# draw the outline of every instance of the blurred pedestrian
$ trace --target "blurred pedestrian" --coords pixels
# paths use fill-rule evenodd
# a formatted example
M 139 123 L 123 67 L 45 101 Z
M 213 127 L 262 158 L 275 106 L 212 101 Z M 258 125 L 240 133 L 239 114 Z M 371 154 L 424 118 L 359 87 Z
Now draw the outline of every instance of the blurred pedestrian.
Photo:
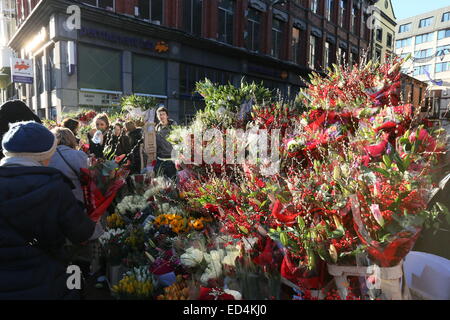
M 75 136 L 77 143 L 77 147 L 79 144 L 80 140 L 78 137 L 79 122 L 77 120 L 69 118 L 62 120 L 62 127 L 69 129 L 73 134 Z
M 80 181 L 80 172 L 81 168 L 88 168 L 88 157 L 84 152 L 76 150 L 77 144 L 76 139 L 72 131 L 66 128 L 61 128 L 59 127 L 52 130 L 52 132 L 56 137 L 58 146 L 55 153 L 51 159 L 49 166 L 59 170 L 67 177 L 71 180 L 75 187 L 73 193 L 76 199 L 84 204 L 84 197 Z
M 173 127 L 177 125 L 175 121 L 169 118 L 168 110 L 163 106 L 162 106 L 157 109 L 157 117 L 159 121 L 155 128 L 156 132 L 157 156 L 157 160 L 155 168 L 156 175 L 162 175 L 172 179 L 176 179 L 176 174 L 177 172 L 174 161 L 172 158 L 172 153 L 173 147 L 171 143 L 166 140 L 169 135 Z
M 125 124 L 131 152 L 129 160 L 131 161 L 130 172 L 132 174 L 140 174 L 142 170 L 143 164 L 142 165 L 143 159 L 143 153 L 142 149 L 143 145 L 143 136 L 142 129 L 137 127 L 133 121 L 129 121 L 125 123 Z

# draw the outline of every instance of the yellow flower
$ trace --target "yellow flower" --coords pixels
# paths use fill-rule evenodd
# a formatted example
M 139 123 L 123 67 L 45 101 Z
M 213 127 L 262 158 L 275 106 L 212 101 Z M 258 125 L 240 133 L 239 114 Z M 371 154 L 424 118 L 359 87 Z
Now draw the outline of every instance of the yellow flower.
M 196 220 L 193 224 L 192 224 L 194 228 L 194 229 L 198 230 L 202 230 L 204 227 L 203 223 L 201 219 Z

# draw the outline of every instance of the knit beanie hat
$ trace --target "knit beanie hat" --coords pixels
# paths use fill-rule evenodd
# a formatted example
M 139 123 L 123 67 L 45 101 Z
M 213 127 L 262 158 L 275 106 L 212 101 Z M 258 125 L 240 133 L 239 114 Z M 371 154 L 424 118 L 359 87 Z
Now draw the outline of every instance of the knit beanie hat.
M 54 135 L 44 126 L 32 121 L 26 122 L 18 122 L 10 125 L 9 131 L 3 136 L 2 143 L 3 152 L 6 157 L 21 157 L 30 158 L 36 161 L 43 161 L 51 158 L 56 150 L 57 145 L 57 141 Z

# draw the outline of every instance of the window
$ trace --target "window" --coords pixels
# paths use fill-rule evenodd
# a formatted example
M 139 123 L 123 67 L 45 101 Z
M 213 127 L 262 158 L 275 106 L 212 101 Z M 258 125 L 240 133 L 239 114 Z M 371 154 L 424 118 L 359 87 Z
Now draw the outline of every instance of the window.
M 158 24 L 162 24 L 163 14 L 163 1 L 161 0 L 139 0 L 139 18 L 147 20 L 149 20 Z
M 430 18 L 421 19 L 419 23 L 419 28 L 421 28 L 431 26 L 433 19 L 433 17 L 428 17 Z
M 310 35 L 310 39 L 309 54 L 309 67 L 314 70 L 315 68 L 316 47 L 316 37 L 312 35 Z
M 399 29 L 399 33 L 408 32 L 411 30 L 411 23 L 406 24 L 400 25 Z
M 358 10 L 356 6 L 353 6 L 351 12 L 351 17 L 350 24 L 351 22 L 350 30 L 351 32 L 356 33 L 357 20 L 356 19 L 358 14 Z
M 450 21 L 450 12 L 447 12 L 443 14 L 442 19 L 441 21 L 443 22 Z
M 358 62 L 358 54 L 353 52 L 351 54 L 351 62 L 352 66 L 353 64 L 357 64 Z
M 187 32 L 196 35 L 200 36 L 202 27 L 202 0 L 184 0 L 183 5 L 184 3 L 183 18 L 183 29 Z
M 390 49 L 392 46 L 393 42 L 393 38 L 392 34 L 388 33 L 387 36 L 387 45 Z
M 426 49 L 424 50 L 416 51 L 414 57 L 418 59 L 424 58 L 428 58 L 428 57 L 432 56 L 432 49 Z
M 112 10 L 116 9 L 115 8 L 115 1 L 113 0 L 83 0 L 83 4 L 84 3 L 101 8 Z
M 166 94 L 166 64 L 164 60 L 152 58 L 144 56 L 133 54 L 133 93 L 149 94 L 165 96 Z
M 443 72 L 450 71 L 450 62 L 443 62 L 441 63 L 436 63 L 436 73 L 441 72 Z
M 430 66 L 432 65 L 422 65 L 424 66 L 419 66 L 414 68 L 414 76 L 422 75 L 425 74 L 425 73 L 430 71 Z
M 450 37 L 450 29 L 445 29 L 447 30 L 442 30 L 438 31 L 438 40 L 439 40 Z
M 442 56 L 446 54 L 450 54 L 450 45 L 443 45 L 445 46 L 441 46 L 437 47 L 436 52 L 436 56 Z
M 233 27 L 234 23 L 233 19 L 234 13 L 234 1 L 230 0 L 220 0 L 219 7 L 219 38 L 218 36 L 219 41 L 224 42 L 229 44 L 233 44 L 233 32 L 234 28 Z
M 44 91 L 44 75 L 43 60 L 43 56 L 41 53 L 40 55 L 35 57 L 36 79 L 36 91 L 38 104 L 40 101 L 40 96 Z
M 396 48 L 401 48 L 409 46 L 411 46 L 412 42 L 412 38 L 405 38 L 407 39 L 397 40 L 396 43 Z
M 246 39 L 246 45 L 247 49 L 256 52 L 260 52 L 260 35 L 261 17 L 261 13 L 257 10 L 250 8 L 248 10 L 247 24 Z
M 325 42 L 324 55 L 324 67 L 327 68 L 331 65 L 331 50 L 332 46 L 329 42 Z
M 222 85 L 232 83 L 233 78 L 233 74 L 220 70 L 202 67 L 194 65 L 180 63 L 180 93 L 182 94 L 191 96 L 195 89 L 196 83 L 206 78 L 210 79 L 213 83 L 217 83 Z
M 381 62 L 382 57 L 382 53 L 380 49 L 376 49 L 375 54 L 375 59 L 376 61 Z
M 98 47 L 79 44 L 78 47 L 78 60 L 79 64 L 78 68 L 79 88 L 83 88 L 114 91 L 122 91 L 121 63 L 122 57 L 121 51 L 111 50 Z
M 49 91 L 56 89 L 56 68 L 54 62 L 54 47 L 51 47 L 50 49 L 49 47 L 47 59 L 49 72 Z
M 344 25 L 345 16 L 346 0 L 339 0 L 339 12 L 338 23 L 340 27 L 343 27 Z
M 339 46 L 337 53 L 337 63 L 339 63 L 343 65 L 344 63 L 345 65 L 345 49 L 344 49 L 340 47 Z
M 417 44 L 415 45 L 420 44 L 432 41 L 433 40 L 434 32 L 430 33 L 429 33 L 416 36 L 415 43 Z
M 273 18 L 272 31 L 272 48 L 271 55 L 277 58 L 281 58 L 282 47 L 283 41 L 282 42 L 283 34 L 284 24 L 281 20 Z
M 300 29 L 294 27 L 293 29 L 292 27 L 292 44 L 291 48 L 292 52 L 292 61 L 296 63 L 297 65 L 299 62 L 299 54 L 300 34 Z
M 376 37 L 377 41 L 382 42 L 383 30 L 381 28 L 377 28 L 376 31 Z
M 329 22 L 330 21 L 332 20 L 332 16 L 334 0 L 327 0 L 326 3 L 326 18 Z
M 310 8 L 312 12 L 317 14 L 318 12 L 318 0 L 311 0 L 310 3 Z

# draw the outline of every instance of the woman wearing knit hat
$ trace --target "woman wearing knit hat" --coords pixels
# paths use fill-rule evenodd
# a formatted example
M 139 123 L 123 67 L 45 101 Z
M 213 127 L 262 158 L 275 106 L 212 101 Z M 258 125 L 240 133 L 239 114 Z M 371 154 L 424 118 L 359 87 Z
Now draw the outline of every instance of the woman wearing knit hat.
M 9 129 L 9 124 L 22 121 L 34 121 L 38 123 L 42 123 L 38 116 L 34 114 L 32 110 L 23 102 L 20 100 L 11 100 L 13 101 L 8 101 L 1 106 L 0 107 L 0 143 L 3 136 Z M 2 151 L 0 145 L 0 159 L 4 158 L 3 157 Z
M 74 243 L 86 242 L 94 233 L 95 223 L 89 219 L 71 192 L 72 184 L 59 170 L 47 166 L 56 149 L 57 141 L 53 134 L 42 125 L 34 122 L 21 122 L 11 125 L 9 131 L 3 136 L 2 145 L 6 157 L 0 161 L 0 300 L 9 299 L 79 299 L 79 291 L 68 289 L 67 282 L 68 277 L 67 270 L 68 261 L 66 261 L 63 247 L 66 239 Z

